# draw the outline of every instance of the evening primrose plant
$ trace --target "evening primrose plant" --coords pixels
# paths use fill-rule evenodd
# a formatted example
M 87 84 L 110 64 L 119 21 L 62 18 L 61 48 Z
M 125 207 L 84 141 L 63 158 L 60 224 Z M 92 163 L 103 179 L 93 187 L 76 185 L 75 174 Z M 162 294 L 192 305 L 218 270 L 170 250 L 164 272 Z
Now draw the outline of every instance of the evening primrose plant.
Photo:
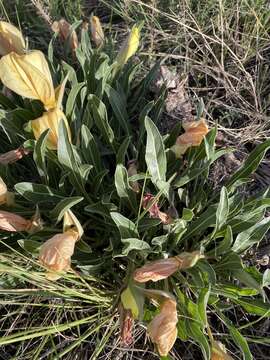
M 153 97 L 150 90 L 160 65 L 156 63 L 145 77 L 140 71 L 141 64 L 137 57 L 142 41 L 142 24 L 135 24 L 123 44 L 112 46 L 112 42 L 103 31 L 99 19 L 92 16 L 90 27 L 76 23 L 69 28 L 69 35 L 78 34 L 78 44 L 71 49 L 74 56 L 59 59 L 54 56 L 54 47 L 57 40 L 65 41 L 70 46 L 70 36 L 60 37 L 60 26 L 49 45 L 47 56 L 38 50 L 25 50 L 22 54 L 11 51 L 0 59 L 0 76 L 2 83 L 9 91 L 0 94 L 0 167 L 1 185 L 0 219 L 1 245 L 3 254 L 20 254 L 29 272 L 22 276 L 22 269 L 14 263 L 15 272 L 1 256 L 1 272 L 2 282 L 7 290 L 11 273 L 21 286 L 39 289 L 39 295 L 43 300 L 58 299 L 68 306 L 74 297 L 79 305 L 88 304 L 87 317 L 70 321 L 62 316 L 54 320 L 54 329 L 48 328 L 44 333 L 50 337 L 42 339 L 44 332 L 29 329 L 26 336 L 15 330 L 0 341 L 1 346 L 38 337 L 42 343 L 41 354 L 53 336 L 70 329 L 69 322 L 85 333 L 79 339 L 67 335 L 67 342 L 58 342 L 50 354 L 61 357 L 70 352 L 76 351 L 87 338 L 100 336 L 101 340 L 93 351 L 93 358 L 97 358 L 109 342 L 128 349 L 136 342 L 135 329 L 137 325 L 145 328 L 158 356 L 169 359 L 183 342 L 190 341 L 199 345 L 203 359 L 253 358 L 248 344 L 253 341 L 247 324 L 239 330 L 231 315 L 231 306 L 235 305 L 250 314 L 262 318 L 269 317 L 269 306 L 264 287 L 269 286 L 269 275 L 244 261 L 243 256 L 250 247 L 258 245 L 270 227 L 270 219 L 264 215 L 270 203 L 269 190 L 250 198 L 244 198 L 237 189 L 250 180 L 270 146 L 270 139 L 258 145 L 243 164 L 220 189 L 213 191 L 209 176 L 210 167 L 218 159 L 233 150 L 215 147 L 217 126 L 209 126 L 200 109 L 194 119 L 182 124 L 178 122 L 169 134 L 160 134 L 159 123 L 166 93 L 162 90 L 159 96 Z M 21 156 L 4 161 L 9 153 L 21 148 Z M 221 336 L 216 330 L 219 326 L 227 332 Z M 7 200 L 12 193 L 12 202 Z M 87 322 L 92 324 L 87 330 Z M 101 315 L 95 310 L 99 307 Z

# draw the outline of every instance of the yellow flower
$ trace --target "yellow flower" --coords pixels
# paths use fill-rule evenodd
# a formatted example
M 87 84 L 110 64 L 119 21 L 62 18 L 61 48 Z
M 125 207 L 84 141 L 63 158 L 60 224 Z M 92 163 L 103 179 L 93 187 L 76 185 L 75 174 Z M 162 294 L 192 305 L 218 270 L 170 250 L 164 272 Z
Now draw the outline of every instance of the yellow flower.
M 0 79 L 4 85 L 16 93 L 27 98 L 40 100 L 44 105 L 47 111 L 57 106 L 52 79 L 48 65 L 44 55 L 41 51 L 35 50 L 23 55 L 19 55 L 13 52 L 1 58 L 0 63 Z
M 97 47 L 101 46 L 103 44 L 104 40 L 104 34 L 99 18 L 96 16 L 92 16 L 90 20 L 90 24 L 91 32 L 92 39 Z
M 10 193 L 7 189 L 7 187 L 5 183 L 1 177 L 0 178 L 0 205 L 1 205 L 5 204 L 9 206 L 14 204 L 14 197 L 13 193 Z
M 71 261 L 71 257 L 74 252 L 75 244 L 81 237 L 83 233 L 83 230 L 78 220 L 72 212 L 69 210 L 64 214 L 63 233 L 54 236 L 45 242 L 42 246 L 40 250 L 39 259 L 42 265 L 44 265 L 48 270 L 46 278 L 50 280 L 56 280 L 60 278 L 62 274 L 56 273 L 62 271 L 67 271 L 70 269 Z
M 30 231 L 31 230 L 32 222 L 31 220 L 28 220 L 24 218 L 19 215 L 9 212 L 0 210 L 0 229 L 5 231 L 12 232 Z
M 18 54 L 23 54 L 26 47 L 26 46 L 22 33 L 13 25 L 4 21 L 0 21 L 0 55 L 6 55 L 10 53 L 11 52 L 15 52 Z
M 171 298 L 166 298 L 162 303 L 160 307 L 160 313 L 152 320 L 148 326 L 148 333 L 152 342 L 156 344 L 158 352 L 159 352 L 160 356 L 167 356 L 169 352 L 173 346 L 176 340 L 177 336 L 177 328 L 176 326 L 178 321 L 176 305 L 176 301 Z
M 135 271 L 133 276 L 134 280 L 138 282 L 143 283 L 150 281 L 154 281 L 154 282 L 165 279 L 177 271 L 186 269 L 191 267 L 195 265 L 198 260 L 204 257 L 199 251 L 195 251 L 190 253 L 184 252 L 177 256 L 150 262 L 139 268 Z
M 140 30 L 138 26 L 134 25 L 129 35 L 123 44 L 117 56 L 116 61 L 120 66 L 122 66 L 127 62 L 129 58 L 135 54 L 139 46 L 140 34 Z
M 68 122 L 64 113 L 60 109 L 56 108 L 45 112 L 44 112 L 42 116 L 34 120 L 30 121 L 35 138 L 38 139 L 45 130 L 50 129 L 50 131 L 47 140 L 47 147 L 53 150 L 57 150 L 58 136 L 59 132 L 58 132 L 61 119 L 63 119 L 66 126 L 68 133 L 69 139 L 71 142 L 71 134 Z
M 195 121 L 187 122 L 183 123 L 183 127 L 185 131 L 185 133 L 179 136 L 176 141 L 175 145 L 171 148 L 177 158 L 180 158 L 187 150 L 189 148 L 193 146 L 199 146 L 201 143 L 204 137 L 208 132 L 209 130 L 205 119 L 200 119 L 199 121 Z

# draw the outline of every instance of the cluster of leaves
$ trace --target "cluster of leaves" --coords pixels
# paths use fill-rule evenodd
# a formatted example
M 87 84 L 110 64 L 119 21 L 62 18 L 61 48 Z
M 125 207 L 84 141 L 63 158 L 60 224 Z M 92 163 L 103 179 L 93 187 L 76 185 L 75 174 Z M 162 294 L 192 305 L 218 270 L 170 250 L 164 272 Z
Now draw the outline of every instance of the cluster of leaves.
M 65 211 L 71 208 L 82 224 L 85 232 L 84 237 L 78 242 L 73 259 L 73 267 L 86 274 L 94 274 L 97 279 L 110 281 L 114 290 L 112 301 L 120 295 L 119 289 L 124 287 L 130 270 L 142 265 L 147 261 L 176 255 L 184 251 L 201 250 L 207 258 L 199 260 L 194 267 L 171 277 L 164 283 L 158 283 L 156 289 L 169 289 L 177 298 L 179 315 L 178 336 L 182 341 L 193 340 L 200 346 L 205 360 L 211 357 L 209 342 L 206 330 L 215 316 L 227 327 L 228 333 L 243 354 L 244 359 L 252 359 L 247 340 L 234 325 L 229 316 L 230 306 L 235 304 L 251 314 L 265 317 L 270 315 L 264 288 L 270 284 L 269 273 L 261 274 L 256 268 L 243 263 L 241 255 L 252 246 L 260 242 L 270 226 L 270 219 L 264 215 L 270 204 L 269 190 L 254 198 L 244 199 L 237 191 L 256 169 L 270 145 L 270 140 L 260 144 L 221 190 L 214 193 L 208 180 L 210 165 L 230 150 L 215 148 L 216 127 L 210 131 L 200 146 L 189 149 L 185 157 L 177 160 L 170 149 L 181 131 L 181 124 L 177 124 L 170 134 L 161 135 L 158 129 L 165 97 L 165 89 L 154 100 L 148 101 L 150 85 L 155 76 L 160 64 L 155 65 L 145 77 L 140 76 L 140 64 L 129 63 L 121 70 L 113 64 L 113 52 L 93 49 L 87 31 L 82 29 L 80 46 L 76 50 L 76 59 L 70 63 L 56 59 L 53 53 L 54 36 L 49 46 L 48 58 L 55 83 L 59 84 L 68 73 L 68 80 L 63 105 L 72 133 L 72 145 L 69 141 L 65 126 L 61 124 L 59 130 L 58 151 L 52 151 L 45 146 L 49 130 L 45 131 L 36 142 L 23 125 L 42 114 L 42 105 L 37 101 L 30 101 L 13 94 L 11 99 L 0 93 L 0 151 L 4 152 L 22 145 L 32 153 L 16 164 L 5 166 L 0 165 L 0 175 L 15 194 L 16 204 L 13 211 L 28 217 L 32 216 L 38 208 L 45 227 L 37 233 L 28 235 L 17 233 L 9 237 L 2 232 L 2 243 L 15 248 L 22 247 L 28 256 L 36 256 L 38 248 L 45 240 L 61 230 L 59 225 Z M 150 218 L 142 205 L 143 196 L 147 193 L 153 194 L 161 207 L 171 214 L 174 219 L 173 224 L 165 225 L 158 219 Z M 127 170 L 129 160 L 137 160 L 138 174 L 129 178 Z M 130 184 L 138 180 L 141 190 L 137 195 Z M 153 317 L 152 306 L 148 307 L 145 320 Z M 37 268 L 41 275 L 44 269 Z

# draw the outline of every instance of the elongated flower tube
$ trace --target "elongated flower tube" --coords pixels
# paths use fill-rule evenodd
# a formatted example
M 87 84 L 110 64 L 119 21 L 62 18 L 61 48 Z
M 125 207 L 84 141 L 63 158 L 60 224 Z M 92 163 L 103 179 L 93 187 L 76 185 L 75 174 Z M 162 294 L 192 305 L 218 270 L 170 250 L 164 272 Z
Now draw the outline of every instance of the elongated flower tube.
M 24 38 L 22 34 L 19 29 L 18 29 L 13 25 L 9 23 L 4 21 L 0 21 L 0 55 L 4 56 L 5 55 L 9 54 L 10 52 L 14 52 L 18 54 L 23 54 L 25 50 L 26 46 Z
M 177 271 L 186 269 L 191 267 L 195 265 L 199 259 L 205 257 L 199 251 L 195 251 L 190 253 L 184 252 L 177 256 L 150 262 L 139 268 L 134 272 L 133 279 L 138 282 L 143 283 L 150 281 L 154 282 L 165 279 L 170 276 Z
M 209 131 L 208 126 L 205 119 L 201 119 L 198 121 L 184 122 L 183 127 L 185 131 L 185 133 L 179 136 L 176 141 L 175 145 L 171 148 L 177 158 L 180 158 L 187 150 L 189 148 L 193 146 L 198 146 L 202 143 L 203 138 L 208 132 Z
M 0 230 L 3 230 L 9 232 L 17 232 L 30 231 L 32 225 L 32 221 L 26 219 L 19 215 L 9 212 L 0 210 Z
M 213 341 L 211 349 L 211 360 L 233 360 L 232 357 L 227 354 L 225 346 L 220 342 L 216 341 Z
M 44 105 L 47 110 L 56 107 L 56 102 L 54 89 L 51 74 L 45 57 L 41 51 L 35 50 L 23 55 L 19 55 L 13 52 L 1 58 L 0 63 L 0 78 L 4 85 L 16 93 L 27 98 L 40 100 Z
M 79 44 L 78 38 L 75 30 L 72 30 L 71 24 L 66 21 L 66 20 L 62 18 L 58 21 L 54 21 L 51 28 L 54 32 L 59 33 L 60 37 L 63 42 L 68 40 L 69 38 L 69 44 L 71 49 L 74 54 Z
M 97 47 L 101 46 L 104 42 L 104 38 L 105 38 L 101 23 L 100 22 L 99 18 L 96 16 L 92 16 L 90 19 L 90 24 L 91 36 L 93 41 Z
M 3 154 L 0 154 L 0 164 L 3 165 L 7 165 L 15 162 L 23 158 L 24 156 L 29 154 L 29 151 L 22 147 L 19 147 L 19 148 L 7 152 Z
M 129 58 L 135 54 L 139 46 L 140 36 L 140 30 L 138 26 L 134 25 L 130 33 L 125 41 L 122 46 L 116 58 L 116 62 L 117 62 L 119 66 L 123 66 L 127 62 Z
M 154 317 L 154 318 L 149 324 L 147 329 L 151 340 L 156 346 L 160 356 L 167 356 L 169 352 L 173 346 L 176 340 L 177 336 L 177 324 L 178 320 L 176 307 L 177 305 L 175 300 L 171 298 L 165 298 L 160 307 L 160 313 Z
M 75 243 L 79 240 L 83 233 L 83 230 L 78 220 L 72 212 L 69 210 L 64 214 L 63 233 L 55 235 L 44 243 L 40 249 L 39 260 L 48 270 L 46 274 L 46 278 L 50 280 L 57 280 L 62 276 L 58 272 L 67 271 L 70 269 L 71 262 L 71 258 L 74 252 L 75 247 Z
M 58 138 L 58 133 L 59 125 L 62 118 L 66 126 L 68 133 L 69 139 L 71 142 L 71 134 L 67 119 L 66 119 L 65 115 L 62 111 L 56 108 L 43 113 L 41 117 L 34 120 L 30 121 L 35 138 L 38 139 L 43 132 L 48 129 L 50 130 L 47 140 L 47 147 L 53 150 L 57 150 Z

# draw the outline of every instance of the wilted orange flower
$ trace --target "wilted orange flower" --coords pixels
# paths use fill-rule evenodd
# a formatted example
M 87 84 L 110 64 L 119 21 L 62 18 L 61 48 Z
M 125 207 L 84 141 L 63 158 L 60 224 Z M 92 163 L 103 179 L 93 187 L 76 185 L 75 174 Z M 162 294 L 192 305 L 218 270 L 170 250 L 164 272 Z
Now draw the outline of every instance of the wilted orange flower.
M 19 215 L 5 211 L 0 210 L 0 229 L 6 231 L 11 232 L 15 232 L 28 231 L 30 230 L 32 225 L 32 221 L 26 219 Z
M 199 259 L 205 257 L 199 251 L 195 251 L 190 253 L 184 252 L 177 256 L 150 262 L 146 264 L 139 269 L 135 270 L 133 277 L 135 281 L 142 283 L 150 281 L 150 280 L 154 282 L 164 279 L 168 277 L 177 271 L 186 269 L 194 266 Z
M 79 44 L 77 35 L 75 30 L 74 29 L 71 33 L 71 26 L 66 20 L 62 18 L 62 19 L 58 21 L 54 21 L 51 27 L 54 32 L 58 32 L 60 36 L 60 37 L 63 42 L 69 39 L 69 43 L 71 49 L 74 53 L 77 48 Z
M 185 133 L 179 136 L 176 141 L 175 145 L 172 147 L 172 151 L 175 153 L 176 157 L 180 157 L 185 153 L 187 149 L 193 146 L 198 146 L 200 145 L 202 141 L 204 136 L 208 133 L 209 130 L 205 118 L 204 120 L 203 118 L 198 121 L 193 121 L 185 122 L 183 123 L 183 127 L 185 131 Z
M 78 220 L 70 209 L 64 213 L 63 232 L 54 236 L 45 242 L 42 246 L 40 250 L 39 259 L 42 265 L 44 265 L 48 270 L 46 278 L 50 280 L 55 280 L 60 279 L 61 275 L 55 272 L 63 271 L 67 271 L 70 269 L 71 261 L 71 256 L 73 255 L 76 241 L 80 239 L 83 233 L 83 230 Z
M 135 160 L 131 160 L 133 161 L 129 161 L 128 166 L 128 171 L 127 169 L 128 177 L 133 177 L 131 176 L 137 175 L 137 165 Z M 140 191 L 140 187 L 138 181 L 130 181 L 129 183 L 131 187 L 134 192 L 139 193 Z
M 92 16 L 90 20 L 91 35 L 94 42 L 97 47 L 101 46 L 103 44 L 104 40 L 104 33 L 99 18 L 96 16 Z
M 176 301 L 170 298 L 166 298 L 163 302 L 160 307 L 160 313 L 152 320 L 148 326 L 148 333 L 152 342 L 155 343 L 160 356 L 167 356 L 169 352 L 173 346 L 176 340 L 177 336 L 177 328 L 176 326 L 178 321 L 176 305 Z
M 135 269 L 134 275 L 133 277 L 135 281 L 142 283 L 147 282 L 151 280 L 155 282 L 164 279 L 168 277 L 178 270 L 180 265 L 179 261 L 174 257 L 170 257 L 172 258 L 158 260 L 156 261 L 150 262 L 142 267 L 136 270 Z
M 216 341 L 213 341 L 211 349 L 211 360 L 233 360 L 232 357 L 227 354 L 225 346 L 220 342 Z
M 7 165 L 15 162 L 21 159 L 26 155 L 30 154 L 29 153 L 29 151 L 22 147 L 19 147 L 19 148 L 7 152 L 3 154 L 0 154 L 0 164 L 3 165 Z
M 169 215 L 164 212 L 160 211 L 159 208 L 158 204 L 156 201 L 154 196 L 148 193 L 143 198 L 143 200 L 142 205 L 144 209 L 147 209 L 151 218 L 156 218 L 160 219 L 163 224 L 169 224 L 173 222 L 173 220 Z
M 61 275 L 53 273 L 56 271 L 68 271 L 70 267 L 71 261 L 71 256 L 73 255 L 76 241 L 78 240 L 78 235 L 76 231 L 72 230 L 68 230 L 68 231 L 54 236 L 45 242 L 42 246 L 40 250 L 39 260 L 45 267 L 52 271 L 47 273 L 46 277 L 51 280 L 55 280 L 61 277 Z
M 19 54 L 23 54 L 26 47 L 24 39 L 22 33 L 13 25 L 9 23 L 4 21 L 0 21 L 0 55 L 6 55 L 13 51 Z

